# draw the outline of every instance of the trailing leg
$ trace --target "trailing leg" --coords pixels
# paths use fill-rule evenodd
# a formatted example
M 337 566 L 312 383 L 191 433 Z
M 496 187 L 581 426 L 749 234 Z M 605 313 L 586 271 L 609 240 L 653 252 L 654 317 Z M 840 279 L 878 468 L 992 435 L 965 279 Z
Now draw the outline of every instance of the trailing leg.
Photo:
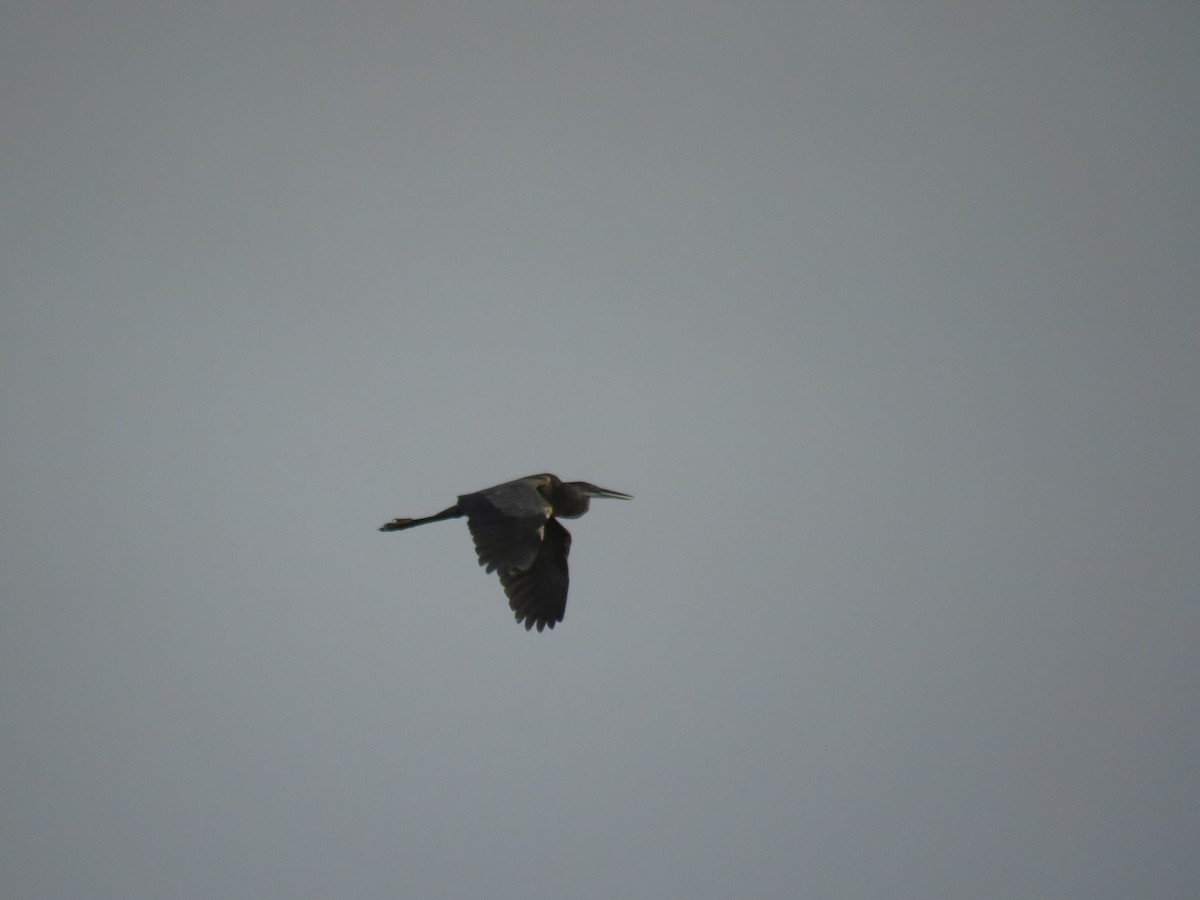
M 432 516 L 420 518 L 398 518 L 384 524 L 378 530 L 388 532 L 406 529 L 420 525 L 452 518 L 462 517 L 464 513 L 457 504 Z

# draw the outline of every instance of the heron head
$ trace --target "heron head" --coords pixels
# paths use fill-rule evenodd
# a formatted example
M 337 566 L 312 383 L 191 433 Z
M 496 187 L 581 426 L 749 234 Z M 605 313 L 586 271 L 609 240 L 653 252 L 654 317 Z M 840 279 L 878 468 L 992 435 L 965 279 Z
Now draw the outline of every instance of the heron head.
M 554 504 L 555 515 L 564 518 L 577 518 L 587 512 L 592 497 L 627 499 L 634 499 L 631 495 L 607 489 L 585 482 L 564 482 L 557 493 Z

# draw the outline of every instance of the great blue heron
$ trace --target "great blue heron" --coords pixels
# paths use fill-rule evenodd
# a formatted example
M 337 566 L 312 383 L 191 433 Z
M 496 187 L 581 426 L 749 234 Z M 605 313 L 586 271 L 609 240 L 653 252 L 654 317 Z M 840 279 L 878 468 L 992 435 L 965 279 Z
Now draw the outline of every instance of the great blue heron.
M 572 535 L 556 519 L 578 518 L 588 511 L 591 497 L 634 499 L 627 494 L 602 488 L 586 482 L 564 482 L 552 474 L 537 474 L 461 496 L 455 505 L 425 518 L 396 518 L 378 529 L 386 532 L 402 530 L 427 523 L 466 516 L 481 566 L 498 574 L 517 621 L 525 623 L 526 631 L 536 625 L 538 632 L 563 620 L 569 583 L 567 561 Z

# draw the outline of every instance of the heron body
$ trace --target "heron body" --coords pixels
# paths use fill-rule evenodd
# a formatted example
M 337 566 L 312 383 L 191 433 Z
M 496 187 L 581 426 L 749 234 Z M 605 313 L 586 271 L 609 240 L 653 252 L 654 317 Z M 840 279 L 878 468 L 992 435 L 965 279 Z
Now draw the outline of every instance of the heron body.
M 518 622 L 524 622 L 527 631 L 535 626 L 539 632 L 563 620 L 569 584 L 567 560 L 572 535 L 557 520 L 561 518 L 578 518 L 588 511 L 591 497 L 633 499 L 630 495 L 602 488 L 586 482 L 564 482 L 552 474 L 537 474 L 461 496 L 455 505 L 425 518 L 397 518 L 380 527 L 380 531 L 391 532 L 451 518 L 466 517 L 480 563 L 488 573 L 497 572 Z

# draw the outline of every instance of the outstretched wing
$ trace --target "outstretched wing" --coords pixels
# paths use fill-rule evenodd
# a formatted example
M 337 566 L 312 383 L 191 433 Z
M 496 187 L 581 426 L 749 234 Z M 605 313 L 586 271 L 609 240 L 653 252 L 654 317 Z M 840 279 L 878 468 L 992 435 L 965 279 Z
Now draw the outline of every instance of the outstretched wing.
M 485 566 L 487 572 L 511 570 L 526 570 L 533 566 L 542 544 L 542 529 L 553 513 L 552 507 L 537 489 L 545 480 L 540 476 L 531 476 L 474 493 L 460 496 L 458 506 L 466 514 L 480 564 Z
M 571 542 L 571 534 L 555 519 L 549 519 L 543 526 L 540 547 L 532 565 L 525 569 L 501 568 L 498 573 L 518 622 L 524 621 L 527 631 L 535 625 L 540 633 L 546 625 L 553 629 L 555 624 L 564 618 L 569 580 L 567 559 Z

